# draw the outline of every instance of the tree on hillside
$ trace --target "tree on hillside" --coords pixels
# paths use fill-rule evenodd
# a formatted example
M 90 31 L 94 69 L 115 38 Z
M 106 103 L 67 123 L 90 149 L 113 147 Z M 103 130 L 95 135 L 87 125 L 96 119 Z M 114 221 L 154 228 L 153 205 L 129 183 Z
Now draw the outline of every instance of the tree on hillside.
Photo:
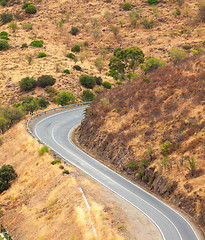
M 115 51 L 115 56 L 114 56 L 110 59 L 109 68 L 109 75 L 113 77 L 115 80 L 119 79 L 124 80 L 124 79 L 128 80 L 129 76 L 133 76 L 138 66 L 144 62 L 144 54 L 140 48 L 136 47 L 129 47 L 131 48 L 123 49 L 119 49 L 116 53 Z
M 17 178 L 18 175 L 17 174 L 14 169 L 12 165 L 3 165 L 0 170 L 0 192 L 4 192 L 3 191 L 8 189 L 10 186 L 10 181 L 11 181 Z

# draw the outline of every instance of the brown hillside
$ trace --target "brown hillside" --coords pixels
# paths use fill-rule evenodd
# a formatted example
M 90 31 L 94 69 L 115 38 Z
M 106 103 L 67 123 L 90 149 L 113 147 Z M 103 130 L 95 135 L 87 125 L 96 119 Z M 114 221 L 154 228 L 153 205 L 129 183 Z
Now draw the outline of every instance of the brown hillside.
M 205 162 L 205 74 L 204 70 L 205 56 L 202 55 L 168 67 L 161 68 L 147 75 L 150 81 L 149 83 L 143 81 L 144 77 L 116 88 L 101 95 L 93 102 L 87 110 L 86 116 L 78 131 L 80 143 L 114 169 L 129 176 L 136 182 L 145 182 L 152 191 L 169 200 L 188 213 L 196 219 L 201 226 L 205 227 Z M 193 157 L 196 165 L 192 177 L 190 171 L 185 167 L 190 165 L 188 160 Z M 165 149 L 162 145 L 169 140 L 170 146 Z M 142 158 L 146 159 L 147 163 L 143 164 Z

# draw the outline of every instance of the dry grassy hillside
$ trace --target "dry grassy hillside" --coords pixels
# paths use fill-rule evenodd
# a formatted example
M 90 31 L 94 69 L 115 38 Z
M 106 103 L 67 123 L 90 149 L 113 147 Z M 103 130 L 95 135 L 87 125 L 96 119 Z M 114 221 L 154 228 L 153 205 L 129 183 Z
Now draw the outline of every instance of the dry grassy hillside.
M 143 236 L 151 240 L 153 235 L 160 240 L 160 233 L 156 230 L 154 225 L 139 212 L 135 209 L 124 202 L 84 174 L 73 167 L 69 167 L 63 163 L 54 165 L 50 164 L 54 159 L 52 155 L 48 153 L 40 156 L 38 151 L 42 146 L 27 133 L 25 129 L 25 121 L 19 123 L 7 132 L 4 136 L 4 142 L 0 149 L 0 165 L 7 164 L 13 165 L 19 177 L 13 182 L 9 190 L 3 192 L 0 196 L 1 213 L 0 223 L 6 226 L 12 238 L 17 240 L 44 239 L 68 239 L 73 240 L 92 239 L 96 239 L 92 226 L 92 222 L 96 231 L 98 239 L 139 239 Z M 86 197 L 91 208 L 89 212 L 82 194 L 79 189 L 81 187 Z M 70 174 L 63 174 L 63 170 L 59 168 L 60 165 L 69 170 Z
M 102 76 L 104 80 L 108 80 L 114 83 L 111 78 L 107 77 L 105 74 L 108 69 L 107 65 L 114 49 L 118 47 L 124 48 L 136 45 L 142 49 L 146 56 L 154 56 L 167 62 L 171 61 L 167 53 L 172 46 L 182 46 L 187 43 L 192 47 L 203 42 L 204 36 L 204 25 L 199 18 L 197 1 L 164 1 L 154 6 L 150 6 L 146 1 L 131 1 L 132 7 L 131 11 L 124 11 L 122 7 L 122 1 L 45 1 L 30 1 L 37 7 L 37 14 L 25 14 L 25 10 L 22 10 L 23 1 L 17 2 L 11 1 L 4 7 L 0 6 L 0 14 L 8 12 L 13 14 L 14 20 L 17 24 L 17 28 L 14 33 L 9 27 L 9 23 L 0 26 L 0 31 L 7 31 L 9 34 L 9 39 L 10 49 L 6 51 L 1 51 L 0 60 L 1 64 L 0 73 L 0 82 L 1 104 L 18 102 L 20 97 L 26 96 L 26 94 L 20 91 L 18 82 L 23 78 L 27 76 L 36 78 L 44 74 L 51 74 L 58 80 L 54 87 L 59 90 L 65 90 L 73 92 L 79 99 L 83 89 L 79 83 L 79 76 L 81 73 L 72 69 L 74 61 L 66 57 L 66 53 L 70 52 L 72 47 L 76 44 L 81 45 L 81 52 L 76 54 L 78 59 L 77 63 L 82 67 L 83 73 L 98 75 Z M 104 68 L 100 75 L 94 63 L 97 56 L 103 56 Z M 155 23 L 152 29 L 146 29 L 142 23 L 144 18 L 153 19 Z M 44 40 L 43 48 L 37 48 L 29 46 L 31 40 Z M 70 33 L 71 27 L 78 27 L 80 33 L 75 36 Z M 44 91 L 37 89 L 31 94 L 36 95 L 46 95 Z M 38 53 L 44 51 L 48 56 L 44 58 L 38 58 Z M 70 76 L 62 72 L 67 68 L 71 71 Z M 27 43 L 28 48 L 21 48 L 23 43 Z M 26 58 L 30 56 L 32 57 L 31 65 Z M 84 47 L 84 41 L 88 42 L 88 46 Z M 180 16 L 176 14 L 178 8 L 180 12 Z M 193 54 L 189 51 L 189 55 Z
M 168 67 L 160 68 L 146 76 L 151 82 L 143 82 L 144 77 L 132 82 L 126 84 L 100 95 L 90 106 L 87 110 L 86 116 L 78 131 L 80 144 L 90 151 L 97 155 L 101 160 L 109 165 L 115 170 L 125 174 L 133 180 L 137 182 L 146 183 L 150 190 L 175 204 L 196 219 L 201 226 L 205 227 L 205 220 L 204 216 L 205 210 L 205 166 L 204 162 L 205 158 L 205 75 L 204 68 L 205 60 L 204 55 L 202 55 Z M 192 170 L 186 169 L 191 167 L 192 163 Z

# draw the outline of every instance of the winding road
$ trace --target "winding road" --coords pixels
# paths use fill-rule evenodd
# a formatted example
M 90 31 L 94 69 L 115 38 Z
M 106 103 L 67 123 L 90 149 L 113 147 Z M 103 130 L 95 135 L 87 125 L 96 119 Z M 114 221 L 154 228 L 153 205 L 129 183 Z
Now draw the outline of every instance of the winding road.
M 71 140 L 71 133 L 74 128 L 79 125 L 83 118 L 83 112 L 87 106 L 82 106 L 80 107 L 75 107 L 71 109 L 58 112 L 49 113 L 37 119 L 30 123 L 30 128 L 33 133 L 38 139 L 56 152 L 69 162 L 88 174 L 113 192 L 120 196 L 145 214 L 148 218 L 152 220 L 158 228 L 164 240 L 195 240 L 199 239 L 190 223 L 181 215 L 169 206 L 131 182 L 108 168 L 85 153 L 73 144 Z

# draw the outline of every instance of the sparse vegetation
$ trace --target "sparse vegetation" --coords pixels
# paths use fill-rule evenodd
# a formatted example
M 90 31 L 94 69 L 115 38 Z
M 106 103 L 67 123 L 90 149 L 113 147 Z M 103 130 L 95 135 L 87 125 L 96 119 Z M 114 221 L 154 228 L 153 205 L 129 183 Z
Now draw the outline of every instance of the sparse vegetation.
M 144 18 L 142 22 L 142 23 L 146 29 L 152 29 L 153 28 L 155 23 L 153 19 Z
M 38 151 L 39 155 L 43 155 L 44 153 L 49 152 L 49 150 L 47 146 L 44 146 Z
M 187 57 L 187 53 L 179 48 L 175 47 L 174 47 L 169 51 L 169 55 L 172 61 L 175 62 L 181 61 L 183 60 Z

